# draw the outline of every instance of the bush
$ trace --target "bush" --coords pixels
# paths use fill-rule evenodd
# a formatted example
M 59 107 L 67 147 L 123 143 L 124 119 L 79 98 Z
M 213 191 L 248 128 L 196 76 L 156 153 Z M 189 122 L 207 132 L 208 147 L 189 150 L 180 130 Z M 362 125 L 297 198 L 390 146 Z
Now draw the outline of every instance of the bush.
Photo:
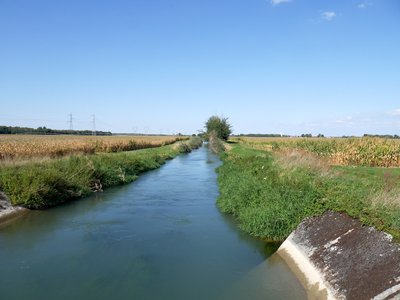
M 229 137 L 232 132 L 231 127 L 231 126 L 228 122 L 228 118 L 223 118 L 216 116 L 211 116 L 207 121 L 205 125 L 205 127 L 207 135 L 210 135 L 213 131 L 219 139 L 227 141 Z

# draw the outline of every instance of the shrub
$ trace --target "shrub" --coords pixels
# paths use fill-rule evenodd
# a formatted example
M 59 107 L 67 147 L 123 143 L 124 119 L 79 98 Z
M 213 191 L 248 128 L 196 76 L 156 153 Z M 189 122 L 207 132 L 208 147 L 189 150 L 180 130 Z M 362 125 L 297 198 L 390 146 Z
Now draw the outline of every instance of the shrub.
M 228 140 L 230 134 L 232 133 L 231 126 L 228 122 L 228 118 L 223 118 L 216 116 L 211 116 L 207 121 L 205 125 L 205 128 L 208 135 L 209 135 L 213 132 L 220 139 L 224 140 Z

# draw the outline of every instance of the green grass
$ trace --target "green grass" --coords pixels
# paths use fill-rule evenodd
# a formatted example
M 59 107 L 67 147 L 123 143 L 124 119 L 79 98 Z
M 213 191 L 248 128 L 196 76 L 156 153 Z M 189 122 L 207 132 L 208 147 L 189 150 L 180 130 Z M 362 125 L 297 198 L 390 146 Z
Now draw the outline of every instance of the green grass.
M 399 241 L 400 239 L 400 206 L 398 202 L 391 205 L 383 202 L 394 192 L 397 194 L 400 189 L 400 169 L 396 168 L 351 167 L 336 167 L 334 170 L 336 175 L 326 181 L 323 187 L 323 192 L 326 198 L 321 201 L 326 208 L 334 210 L 345 212 L 351 216 L 360 220 L 363 224 L 373 226 L 380 230 L 390 233 Z M 396 196 L 397 201 L 400 199 Z
M 220 195 L 217 201 L 219 208 L 224 212 L 234 215 L 238 220 L 241 228 L 252 235 L 261 238 L 279 241 L 284 240 L 297 226 L 305 217 L 319 215 L 328 210 L 344 212 L 358 219 L 365 224 L 374 226 L 392 234 L 398 241 L 400 237 L 400 208 L 381 205 L 374 205 L 371 201 L 371 195 L 390 189 L 400 187 L 400 169 L 384 169 L 359 167 L 345 167 L 335 168 L 323 173 L 314 168 L 303 165 L 284 165 L 269 152 L 247 148 L 242 145 L 235 145 L 230 152 L 222 155 L 224 163 L 218 170 L 219 177 Z
M 0 168 L 0 189 L 9 197 L 12 204 L 34 209 L 54 206 L 62 203 L 88 195 L 100 187 L 105 188 L 134 181 L 140 173 L 160 167 L 165 161 L 174 157 L 181 153 L 191 152 L 189 150 L 199 147 L 201 143 L 201 139 L 192 139 L 176 144 L 156 148 L 125 152 L 106 154 L 106 153 L 90 155 L 76 155 L 65 158 L 51 160 L 44 162 L 34 162 L 21 165 L 10 165 Z

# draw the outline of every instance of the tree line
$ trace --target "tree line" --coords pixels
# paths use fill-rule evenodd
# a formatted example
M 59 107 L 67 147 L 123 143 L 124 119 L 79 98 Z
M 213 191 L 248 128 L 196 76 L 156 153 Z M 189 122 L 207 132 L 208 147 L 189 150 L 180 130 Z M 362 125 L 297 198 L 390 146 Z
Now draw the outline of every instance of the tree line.
M 26 127 L 4 126 L 0 126 L 0 134 L 21 134 L 44 135 L 92 135 L 94 131 L 87 130 L 62 130 L 52 129 L 44 127 L 32 128 Z M 95 131 L 96 136 L 97 135 L 104 136 L 111 136 L 112 134 L 111 132 L 97 131 Z

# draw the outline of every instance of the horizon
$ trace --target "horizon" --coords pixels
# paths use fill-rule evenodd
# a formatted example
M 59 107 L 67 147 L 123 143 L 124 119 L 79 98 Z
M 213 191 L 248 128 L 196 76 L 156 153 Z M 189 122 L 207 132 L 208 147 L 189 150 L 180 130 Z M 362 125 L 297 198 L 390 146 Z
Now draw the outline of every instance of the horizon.
M 308 133 L 329 136 L 361 136 L 365 134 L 395 135 L 400 133 L 400 34 L 400 2 L 394 0 L 348 1 L 259 0 L 248 3 L 240 0 L 204 1 L 176 1 L 145 0 L 107 2 L 103 1 L 72 1 L 55 3 L 49 0 L 37 1 L 3 1 L 0 5 L 0 27 L 3 45 L 0 49 L 0 102 L 0 125 L 38 128 L 42 126 L 53 129 L 69 129 L 69 113 L 73 116 L 73 130 L 93 130 L 93 114 L 95 114 L 95 130 L 122 133 L 183 134 L 190 135 L 202 129 L 207 118 L 213 115 L 228 117 L 235 135 L 262 132 L 295 136 Z
M 181 132 L 173 133 L 131 132 L 116 132 L 85 129 L 59 129 L 49 128 L 45 126 L 36 128 L 16 126 L 0 125 L 0 129 L 3 127 L 8 127 L 32 130 L 38 130 L 43 129 L 55 131 L 65 131 L 64 133 L 56 132 L 57 133 L 52 132 L 36 133 L 28 131 L 23 133 L 4 133 L 0 131 L 0 135 L 73 135 L 90 136 L 94 135 L 103 136 L 106 132 L 113 136 L 125 135 L 136 136 L 187 136 L 204 134 L 206 132 L 198 130 L 196 133 L 188 134 L 182 134 Z M 249 133 L 231 133 L 229 137 L 238 137 L 245 136 L 243 137 L 280 138 L 346 138 L 371 137 L 386 138 L 399 139 L 400 136 L 396 134 L 382 134 L 366 133 L 359 135 L 354 135 L 328 136 L 321 133 L 316 134 L 304 133 L 297 135 L 292 135 L 267 132 L 261 133 L 251 132 Z M 87 133 L 91 134 L 83 134 L 83 132 Z

